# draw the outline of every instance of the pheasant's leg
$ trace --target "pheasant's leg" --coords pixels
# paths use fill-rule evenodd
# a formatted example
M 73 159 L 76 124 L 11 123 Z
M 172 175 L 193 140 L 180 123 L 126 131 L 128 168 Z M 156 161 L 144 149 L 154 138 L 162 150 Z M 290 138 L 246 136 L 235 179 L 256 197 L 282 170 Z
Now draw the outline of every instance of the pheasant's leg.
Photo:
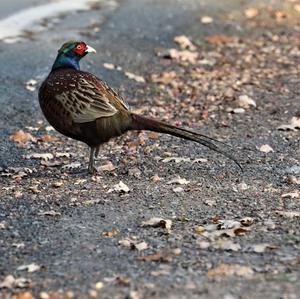
M 95 158 L 97 158 L 100 150 L 100 146 L 97 146 L 96 149 L 95 154 Z
M 93 174 L 98 171 L 96 169 L 95 166 L 95 153 L 97 149 L 96 147 L 91 147 L 90 150 L 90 157 L 89 161 L 88 172 L 91 174 Z

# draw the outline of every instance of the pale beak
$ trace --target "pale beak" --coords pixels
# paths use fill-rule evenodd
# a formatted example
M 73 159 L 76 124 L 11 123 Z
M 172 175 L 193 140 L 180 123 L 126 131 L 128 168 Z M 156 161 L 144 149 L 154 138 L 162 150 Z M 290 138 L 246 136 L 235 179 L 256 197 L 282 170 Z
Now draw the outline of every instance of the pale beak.
M 90 46 L 87 45 L 87 47 L 85 51 L 87 53 L 96 53 L 96 50 Z

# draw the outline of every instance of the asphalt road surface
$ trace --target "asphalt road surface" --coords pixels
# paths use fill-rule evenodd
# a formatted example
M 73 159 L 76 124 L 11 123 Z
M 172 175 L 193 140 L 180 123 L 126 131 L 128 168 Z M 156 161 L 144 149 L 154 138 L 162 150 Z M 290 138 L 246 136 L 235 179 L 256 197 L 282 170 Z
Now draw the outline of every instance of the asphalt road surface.
M 290 131 L 278 131 L 279 126 L 299 117 L 299 14 L 293 1 L 248 1 L 234 0 L 220 1 L 123 0 L 94 3 L 90 10 L 66 12 L 32 24 L 9 42 L 0 40 L 0 299 L 27 292 L 36 298 L 269 298 L 300 299 L 300 264 L 299 131 L 296 124 Z M 97 165 L 104 166 L 97 176 L 87 176 L 88 150 L 84 144 L 68 139 L 51 130 L 40 112 L 36 90 L 49 71 L 60 44 L 71 39 L 81 39 L 97 49 L 97 54 L 86 58 L 81 68 L 96 74 L 118 90 L 133 109 L 188 127 L 231 144 L 244 167 L 242 174 L 230 160 L 201 147 L 171 137 L 132 133 L 103 146 Z M 180 64 L 156 55 L 172 48 L 180 49 L 174 42 L 174 36 L 187 35 L 197 47 L 198 62 Z M 172 92 L 175 85 L 154 84 L 149 78 L 166 70 L 175 72 L 183 83 L 176 94 Z M 26 1 L 19 7 L 13 3 L 2 7 L 0 17 L 4 18 L 30 5 L 36 5 L 36 1 Z M 238 97 L 245 94 L 254 99 L 257 106 L 234 111 Z M 21 129 L 34 138 L 22 144 L 11 138 Z M 142 226 L 153 217 L 164 219 L 155 227 Z M 127 78 L 125 71 L 143 77 L 144 83 Z M 131 191 L 118 191 L 116 186 L 121 180 Z M 33 79 L 33 90 L 26 89 L 26 82 Z M 171 230 L 167 229 L 165 220 L 172 220 Z M 37 154 L 49 154 L 43 159 L 37 158 Z M 122 68 L 112 70 L 111 64 Z

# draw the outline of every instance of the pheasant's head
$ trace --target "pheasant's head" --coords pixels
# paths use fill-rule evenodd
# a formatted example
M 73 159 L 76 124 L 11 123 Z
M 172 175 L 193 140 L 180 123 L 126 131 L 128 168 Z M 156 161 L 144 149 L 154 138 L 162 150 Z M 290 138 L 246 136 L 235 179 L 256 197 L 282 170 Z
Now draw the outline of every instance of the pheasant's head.
M 84 42 L 80 41 L 69 41 L 65 43 L 64 43 L 60 49 L 58 50 L 58 54 L 56 59 L 53 65 L 52 70 L 65 67 L 66 68 L 74 68 L 79 70 L 80 69 L 79 65 L 79 61 L 85 56 L 89 53 L 92 53 L 90 52 L 96 53 L 95 49 L 89 46 Z

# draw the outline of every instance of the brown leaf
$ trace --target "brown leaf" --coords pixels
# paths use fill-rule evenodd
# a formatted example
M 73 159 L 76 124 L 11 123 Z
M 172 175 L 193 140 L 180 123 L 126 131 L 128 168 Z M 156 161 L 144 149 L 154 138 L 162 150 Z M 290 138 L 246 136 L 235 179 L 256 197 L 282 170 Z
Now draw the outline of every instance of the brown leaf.
M 143 221 L 142 224 L 143 227 L 148 226 L 156 227 L 160 227 L 165 228 L 168 232 L 169 233 L 171 229 L 172 223 L 172 221 L 167 219 L 157 218 L 159 217 L 156 217 L 152 218 L 147 221 Z
M 222 35 L 211 35 L 213 36 L 208 36 L 206 39 L 207 42 L 213 45 L 219 45 L 231 43 L 233 40 L 233 38 L 228 36 Z
M 196 62 L 198 57 L 198 53 L 189 51 L 190 50 L 185 50 L 179 51 L 175 49 L 170 49 L 169 52 L 170 58 L 182 62 L 189 62 L 187 63 L 195 64 Z
M 209 24 L 213 22 L 213 18 L 209 16 L 205 16 L 201 17 L 201 23 L 204 24 Z
M 190 183 L 190 181 L 189 181 L 184 178 L 176 177 L 178 178 L 175 178 L 167 182 L 166 184 L 173 184 L 186 185 Z
M 160 180 L 162 179 L 157 175 L 155 175 L 150 178 L 153 182 L 161 181 Z
M 177 77 L 177 76 L 176 72 L 172 71 L 170 72 L 164 72 L 158 75 L 157 74 L 153 74 L 150 76 L 150 80 L 153 82 L 162 84 L 167 85 L 173 82 Z
M 175 42 L 183 49 L 188 49 L 193 51 L 197 49 L 196 48 L 187 36 L 182 35 L 180 36 L 176 36 L 174 39 Z
M 28 154 L 23 157 L 26 159 L 37 159 L 50 160 L 54 158 L 54 155 L 51 153 L 31 153 L 33 154 Z
M 273 15 L 275 18 L 277 22 L 281 22 L 282 21 L 288 17 L 287 13 L 283 11 L 278 10 L 274 12 Z
M 258 9 L 253 7 L 249 7 L 251 8 L 247 8 L 244 12 L 245 16 L 249 19 L 251 19 L 257 16 L 258 14 Z
M 296 117 L 293 117 L 290 122 L 290 124 L 282 125 L 276 128 L 279 130 L 286 131 L 293 131 L 300 130 L 300 118 Z
M 62 181 L 56 181 L 52 183 L 52 187 L 56 188 L 60 188 L 64 186 L 64 182 Z
M 239 251 L 241 248 L 240 244 L 236 243 L 233 242 L 233 241 L 226 239 L 221 239 L 216 241 L 211 245 L 215 248 L 218 249 L 219 249 L 231 251 Z
M 300 192 L 298 191 L 294 191 L 296 192 L 291 192 L 282 194 L 281 197 L 282 198 L 300 198 Z
M 285 211 L 277 210 L 276 213 L 277 214 L 280 216 L 286 217 L 289 218 L 300 217 L 300 212 L 298 211 Z
M 34 263 L 31 264 L 25 265 L 23 265 L 18 267 L 17 270 L 20 271 L 27 270 L 29 273 L 37 271 L 41 269 L 41 266 Z
M 269 145 L 267 144 L 263 144 L 265 145 L 260 146 L 259 150 L 262 152 L 267 153 L 274 152 L 273 148 Z
M 107 171 L 109 172 L 115 170 L 116 168 L 112 163 L 111 161 L 108 161 L 107 164 L 102 165 L 98 168 L 102 171 Z
M 129 72 L 125 72 L 125 74 L 128 78 L 136 81 L 137 82 L 141 83 L 145 83 L 145 79 L 141 76 L 139 76 Z
M 251 267 L 235 264 L 220 264 L 220 265 L 214 268 L 209 270 L 207 273 L 207 275 L 212 276 L 232 276 L 251 277 L 254 273 L 254 272 Z
M 235 220 L 218 220 L 218 229 L 228 229 L 237 228 L 241 226 L 240 222 Z
M 130 190 L 128 186 L 124 183 L 121 180 L 119 183 L 113 186 L 113 189 L 109 189 L 107 192 L 109 193 L 115 191 L 119 193 L 126 193 L 130 192 Z
M 17 146 L 23 147 L 27 146 L 28 142 L 36 142 L 36 138 L 29 133 L 24 132 L 23 130 L 18 130 L 20 131 L 17 131 L 13 134 L 10 136 L 10 140 L 11 140 L 17 144 Z
M 176 164 L 178 163 L 187 162 L 191 162 L 191 159 L 190 158 L 178 157 L 169 157 L 165 158 L 161 161 L 164 163 L 175 162 Z
M 261 243 L 259 244 L 254 244 L 249 247 L 249 251 L 257 253 L 264 253 L 266 249 L 276 249 L 277 247 L 273 245 L 266 243 Z
M 19 288 L 26 288 L 30 287 L 30 280 L 26 279 L 22 277 L 18 278 L 15 278 L 11 275 L 7 275 L 1 283 L 0 281 L 0 289 L 2 288 L 6 288 L 11 289 L 16 287 Z
M 114 64 L 108 63 L 103 63 L 103 65 L 106 69 L 113 70 L 116 68 Z
M 253 224 L 254 220 L 252 217 L 245 217 L 241 219 L 240 218 L 240 223 L 244 226 L 251 226 Z
M 13 296 L 12 299 L 35 299 L 35 297 L 29 292 L 23 292 L 25 293 L 20 293 Z
M 149 262 L 155 261 L 156 262 L 171 262 L 174 256 L 177 256 L 181 254 L 181 249 L 177 248 L 175 249 L 169 250 L 165 250 L 158 252 L 157 253 L 144 256 L 141 256 L 137 257 L 137 261 L 138 260 Z
M 147 243 L 143 241 L 143 242 L 132 244 L 132 249 L 138 249 L 136 250 L 140 251 L 148 249 L 148 245 Z
M 255 101 L 247 95 L 240 95 L 237 100 L 237 105 L 242 108 L 247 109 L 249 109 L 252 105 L 252 107 L 256 107 L 257 106 Z
M 44 135 L 39 138 L 40 141 L 45 142 L 56 142 L 60 139 L 58 137 L 47 134 Z
M 118 233 L 118 231 L 114 228 L 110 231 L 106 231 L 102 233 L 103 236 L 110 237 L 115 237 Z

